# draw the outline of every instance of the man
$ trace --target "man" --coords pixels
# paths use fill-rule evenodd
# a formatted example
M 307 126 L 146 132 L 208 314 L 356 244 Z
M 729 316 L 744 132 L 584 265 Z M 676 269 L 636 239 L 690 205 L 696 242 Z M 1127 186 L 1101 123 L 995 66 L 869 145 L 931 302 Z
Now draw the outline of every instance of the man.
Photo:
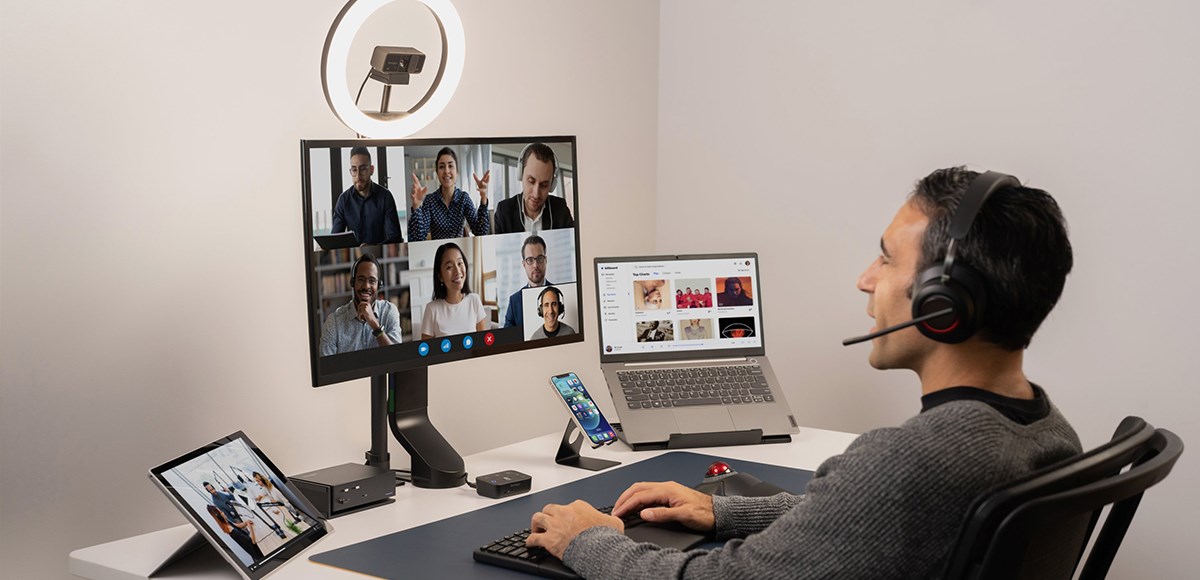
M 616 499 L 612 516 L 601 514 L 579 500 L 567 506 L 549 505 L 533 516 L 528 544 L 546 548 L 586 578 L 739 577 L 820 578 L 925 578 L 942 574 L 961 525 L 974 499 L 991 489 L 1080 452 L 1078 437 L 1041 389 L 1025 377 L 1022 367 L 1024 349 L 1059 297 L 1073 260 L 1064 221 L 1055 201 L 1042 190 L 1007 185 L 988 198 L 967 236 L 955 245 L 956 263 L 971 265 L 986 280 L 987 304 L 981 311 L 978 330 L 957 344 L 932 340 L 913 327 L 874 337 L 868 362 L 877 369 L 909 369 L 916 373 L 921 385 L 922 412 L 898 427 L 869 431 L 819 467 L 802 497 L 783 493 L 769 498 L 711 497 L 673 482 L 635 484 Z M 882 254 L 859 278 L 857 287 L 868 295 L 867 312 L 880 328 L 912 320 L 912 293 L 917 274 L 945 260 L 953 213 L 976 174 L 961 168 L 936 171 L 922 180 L 881 237 Z M 621 534 L 621 517 L 635 512 L 649 522 L 675 521 L 731 539 L 721 550 L 681 552 L 637 545 Z
M 547 286 L 538 296 L 539 307 L 537 312 L 543 319 L 543 325 L 533 332 L 531 339 L 549 338 L 557 336 L 565 336 L 577 333 L 572 327 L 560 321 L 564 314 L 563 292 L 554 286 Z
M 711 308 L 713 304 L 712 301 L 712 295 L 709 288 L 706 286 L 700 300 L 700 306 L 704 308 Z
M 722 294 L 718 295 L 718 306 L 745 306 L 754 304 L 752 298 L 746 294 L 739 279 L 734 277 L 724 279 L 724 290 Z
M 535 235 L 543 230 L 574 227 L 574 220 L 564 198 L 550 195 L 558 176 L 558 169 L 553 149 L 542 143 L 532 143 L 525 148 L 521 155 L 519 173 L 521 177 L 522 193 L 497 204 L 494 217 L 496 233 L 526 232 Z
M 354 180 L 351 187 L 339 195 L 333 214 L 333 223 L 331 233 L 354 232 L 360 244 L 386 244 L 403 242 L 396 203 L 390 191 L 375 183 L 371 180 L 374 170 L 370 153 L 367 148 L 359 146 L 352 148 L 350 158 L 350 173 Z
M 528 283 L 510 296 L 505 316 L 504 327 L 516 327 L 523 326 L 523 310 L 522 293 L 524 289 L 540 287 L 549 284 L 545 279 L 547 257 L 546 252 L 546 242 L 539 235 L 531 235 L 523 241 L 521 251 L 522 263 L 527 275 Z
M 321 336 L 321 356 L 357 351 L 378 346 L 384 346 L 401 343 L 401 333 L 398 310 L 393 304 L 385 300 L 378 300 L 381 268 L 378 261 L 369 253 L 364 252 L 352 266 L 352 276 L 353 294 L 349 302 L 337 308 L 326 320 Z
M 241 516 L 236 509 L 237 502 L 235 496 L 230 493 L 223 491 L 217 491 L 210 482 L 204 481 L 203 486 L 210 494 L 212 498 L 212 504 L 220 510 L 225 516 L 228 521 L 232 523 L 238 523 L 242 522 Z

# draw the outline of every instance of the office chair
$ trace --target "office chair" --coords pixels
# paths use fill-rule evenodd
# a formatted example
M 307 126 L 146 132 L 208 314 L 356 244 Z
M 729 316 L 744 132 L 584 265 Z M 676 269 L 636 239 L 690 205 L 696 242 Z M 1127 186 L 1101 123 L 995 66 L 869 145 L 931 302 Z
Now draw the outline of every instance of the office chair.
M 1112 504 L 1085 562 L 1079 580 L 1104 579 L 1146 489 L 1167 477 L 1183 450 L 1182 440 L 1168 430 L 1154 428 L 1138 417 L 1126 417 L 1118 427 L 1112 439 L 1100 447 L 1048 467 L 977 499 L 965 522 L 944 577 L 951 580 L 1072 579 L 1104 507 Z

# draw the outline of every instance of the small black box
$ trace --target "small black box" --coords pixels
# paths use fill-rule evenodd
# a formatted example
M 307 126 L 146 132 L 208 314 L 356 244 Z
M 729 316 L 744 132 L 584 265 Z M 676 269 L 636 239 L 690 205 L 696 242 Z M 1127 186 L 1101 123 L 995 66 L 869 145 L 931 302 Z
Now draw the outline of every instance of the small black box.
M 392 502 L 396 486 L 394 473 L 389 469 L 351 463 L 292 476 L 290 480 L 326 518 L 338 516 Z
M 531 476 L 517 471 L 509 470 L 476 477 L 476 489 L 478 494 L 490 498 L 497 499 L 527 492 L 531 490 Z

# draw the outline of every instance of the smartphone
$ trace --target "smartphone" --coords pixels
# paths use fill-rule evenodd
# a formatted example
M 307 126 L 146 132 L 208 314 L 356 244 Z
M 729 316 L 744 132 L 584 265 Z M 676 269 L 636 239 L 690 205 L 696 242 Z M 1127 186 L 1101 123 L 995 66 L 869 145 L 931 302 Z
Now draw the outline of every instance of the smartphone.
M 616 437 L 613 429 L 597 407 L 581 381 L 574 372 L 570 372 L 551 377 L 551 383 L 579 428 L 585 433 L 593 448 L 616 441 Z

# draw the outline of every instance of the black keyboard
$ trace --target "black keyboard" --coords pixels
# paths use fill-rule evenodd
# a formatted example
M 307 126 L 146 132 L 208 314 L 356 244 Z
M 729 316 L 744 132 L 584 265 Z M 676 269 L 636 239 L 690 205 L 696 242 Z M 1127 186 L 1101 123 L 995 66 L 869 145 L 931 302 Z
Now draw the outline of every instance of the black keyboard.
M 775 401 L 760 365 L 725 365 L 720 366 L 642 370 L 625 370 L 616 372 L 626 403 L 631 410 L 709 405 L 739 405 L 763 403 L 770 403 Z
M 575 579 L 580 578 L 556 557 L 539 547 L 527 547 L 525 543 L 530 533 L 530 529 L 524 529 L 476 549 L 473 554 L 474 561 L 495 565 L 550 578 Z M 645 522 L 635 514 L 631 514 L 622 519 L 627 530 Z M 602 513 L 611 514 L 613 506 L 598 508 Z

